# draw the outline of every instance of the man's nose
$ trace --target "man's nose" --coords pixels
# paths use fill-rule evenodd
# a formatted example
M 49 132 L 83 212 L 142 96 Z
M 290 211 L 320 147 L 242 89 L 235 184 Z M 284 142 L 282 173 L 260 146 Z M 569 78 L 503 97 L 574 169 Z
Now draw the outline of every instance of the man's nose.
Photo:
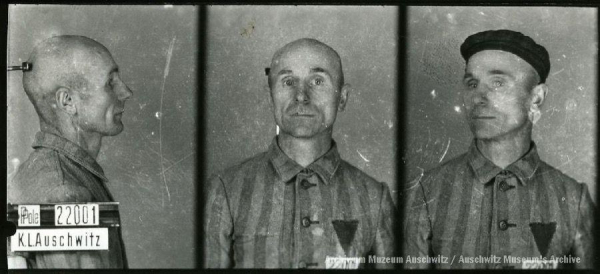
M 132 90 L 124 83 L 123 84 L 121 90 L 120 88 L 119 96 L 119 100 L 123 101 L 129 99 L 133 94 Z
M 308 85 L 304 84 L 299 84 L 299 85 L 296 90 L 295 96 L 295 100 L 298 102 L 302 103 L 306 103 L 310 101 L 310 99 L 308 93 Z
M 489 89 L 484 85 L 479 85 L 471 94 L 471 99 L 473 104 L 476 105 L 486 105 L 488 101 L 488 99 Z

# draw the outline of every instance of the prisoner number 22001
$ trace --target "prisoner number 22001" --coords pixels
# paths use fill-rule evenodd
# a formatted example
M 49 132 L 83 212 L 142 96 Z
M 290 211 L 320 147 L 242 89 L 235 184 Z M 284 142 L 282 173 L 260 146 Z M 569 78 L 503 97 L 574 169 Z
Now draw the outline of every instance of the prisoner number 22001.
M 98 204 L 64 204 L 60 205 L 55 205 L 55 226 L 97 226 L 99 223 L 99 209 Z

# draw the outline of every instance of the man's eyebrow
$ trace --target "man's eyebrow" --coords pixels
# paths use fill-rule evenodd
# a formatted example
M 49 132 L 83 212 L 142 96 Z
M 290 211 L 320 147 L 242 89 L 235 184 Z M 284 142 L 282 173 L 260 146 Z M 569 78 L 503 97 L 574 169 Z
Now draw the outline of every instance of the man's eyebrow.
M 513 74 L 512 74 L 509 72 L 502 70 L 491 70 L 486 74 L 491 75 L 503 75 L 507 76 L 511 78 L 514 78 Z
M 277 74 L 278 76 L 286 74 L 292 74 L 292 71 L 287 69 L 283 69 L 285 70 L 280 70 Z
M 331 76 L 328 70 L 325 69 L 320 67 L 313 67 L 315 68 L 311 68 L 310 71 L 312 73 L 323 73 L 327 74 L 331 79 Z
M 504 75 L 509 77 L 514 78 L 513 74 L 512 74 L 509 72 L 502 70 L 495 69 L 487 72 L 487 75 Z M 465 73 L 464 77 L 463 75 L 463 80 L 474 78 L 473 74 L 469 73 Z

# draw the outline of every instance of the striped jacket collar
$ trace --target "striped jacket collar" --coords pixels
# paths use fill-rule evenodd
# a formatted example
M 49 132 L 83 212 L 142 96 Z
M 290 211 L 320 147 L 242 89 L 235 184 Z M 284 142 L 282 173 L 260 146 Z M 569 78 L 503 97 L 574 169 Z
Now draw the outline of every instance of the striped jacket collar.
M 540 160 L 535 143 L 532 141 L 528 152 L 515 162 L 506 167 L 504 170 L 499 167 L 483 156 L 477 147 L 475 140 L 473 140 L 467 154 L 468 161 L 480 183 L 485 184 L 491 181 L 496 176 L 501 173 L 505 174 L 507 173 L 511 173 L 515 175 L 523 185 L 526 185 L 529 180 L 533 176 L 539 165 L 541 160 Z
M 338 167 L 341 161 L 341 159 L 337 149 L 337 146 L 334 140 L 332 140 L 331 148 L 327 152 L 305 168 L 300 165 L 286 155 L 279 146 L 277 141 L 277 137 L 274 137 L 267 153 L 268 156 L 281 181 L 287 182 L 299 173 L 303 173 L 308 175 L 313 172 L 317 173 L 325 184 L 328 184 Z
M 76 144 L 60 136 L 45 132 L 38 132 L 32 145 L 33 148 L 43 147 L 52 149 L 64 155 L 70 159 L 78 163 L 87 170 L 98 177 L 105 182 L 108 181 L 104 174 L 103 170 L 93 157 L 90 156 L 86 151 Z

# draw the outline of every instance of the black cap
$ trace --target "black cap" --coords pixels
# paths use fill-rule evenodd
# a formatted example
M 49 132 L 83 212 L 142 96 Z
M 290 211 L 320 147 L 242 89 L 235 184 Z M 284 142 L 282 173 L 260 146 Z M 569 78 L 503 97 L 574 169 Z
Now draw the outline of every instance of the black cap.
M 540 78 L 540 83 L 544 83 L 550 71 L 550 64 L 549 55 L 546 49 L 542 46 L 538 44 L 531 38 L 519 32 L 508 30 L 489 30 L 474 34 L 466 38 L 460 48 L 461 54 L 466 61 L 477 52 L 485 50 L 500 50 L 509 52 L 518 56 L 527 62 L 537 71 Z

